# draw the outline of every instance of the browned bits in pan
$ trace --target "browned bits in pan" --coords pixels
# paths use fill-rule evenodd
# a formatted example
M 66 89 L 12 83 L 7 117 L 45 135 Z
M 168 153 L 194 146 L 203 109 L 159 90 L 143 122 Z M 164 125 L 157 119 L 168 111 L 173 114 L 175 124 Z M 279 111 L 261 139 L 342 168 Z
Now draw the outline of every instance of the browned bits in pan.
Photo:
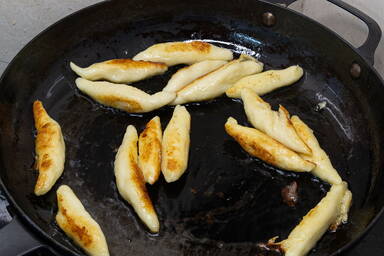
M 297 203 L 299 198 L 298 191 L 298 185 L 296 181 L 293 181 L 282 189 L 281 191 L 281 195 L 284 203 L 291 207 L 294 207 Z

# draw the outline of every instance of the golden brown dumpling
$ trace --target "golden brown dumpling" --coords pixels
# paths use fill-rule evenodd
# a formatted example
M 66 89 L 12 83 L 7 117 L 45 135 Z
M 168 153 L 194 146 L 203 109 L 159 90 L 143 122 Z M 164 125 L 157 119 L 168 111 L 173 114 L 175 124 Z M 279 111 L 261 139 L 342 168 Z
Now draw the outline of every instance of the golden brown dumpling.
M 289 112 L 284 107 L 280 106 L 278 112 L 271 109 L 271 106 L 260 98 L 255 92 L 245 87 L 241 92 L 241 97 L 243 101 L 246 114 L 248 119 L 253 126 L 294 151 L 307 154 L 312 153 L 310 149 L 302 140 L 298 135 L 290 120 Z
M 150 184 L 154 184 L 157 180 L 159 176 L 161 169 L 161 158 L 162 136 L 162 130 L 159 116 L 156 116 L 148 122 L 144 131 L 140 134 L 138 143 L 139 149 L 139 158 L 138 163 L 139 167 L 142 172 L 145 181 Z
M 176 106 L 174 110 L 173 115 L 166 128 L 163 135 L 162 150 L 162 160 L 161 169 L 164 176 L 167 182 L 174 182 L 180 178 L 187 168 L 188 162 L 189 149 L 190 141 L 190 134 L 191 118 L 189 113 L 184 106 Z
M 35 186 L 34 193 L 39 196 L 48 192 L 52 187 L 63 172 L 65 160 L 65 145 L 60 125 L 48 115 L 41 101 L 35 101 L 33 104 L 33 109 L 36 131 L 37 129 L 37 134 L 35 142 L 36 162 L 36 169 L 40 172 Z
M 311 250 L 326 231 L 331 226 L 335 223 L 342 210 L 342 201 L 348 191 L 347 187 L 347 183 L 344 182 L 336 185 L 333 185 L 325 197 L 317 204 L 315 208 L 311 209 L 298 225 L 292 230 L 287 239 L 279 243 L 284 252 L 284 256 L 304 256 Z
M 263 68 L 263 64 L 250 56 L 246 55 L 241 55 L 239 59 L 232 61 L 209 73 L 195 80 L 177 92 L 176 99 L 172 103 L 173 105 L 182 104 L 190 102 L 196 102 L 209 100 L 220 96 L 237 81 L 241 78 L 248 75 L 261 72 Z
M 130 59 L 113 59 L 110 60 L 93 64 L 91 66 L 84 68 L 78 66 L 72 62 L 70 64 L 71 69 L 78 75 L 83 78 L 93 81 L 98 80 L 105 80 L 116 83 L 129 83 L 139 81 L 153 76 L 162 74 L 166 72 L 168 68 L 164 63 L 153 62 L 143 61 L 134 61 Z
M 331 184 L 338 184 L 342 182 L 342 180 L 337 171 L 333 166 L 328 156 L 324 150 L 320 146 L 318 142 L 311 129 L 297 116 L 293 116 L 291 119 L 292 123 L 298 134 L 301 138 L 310 148 L 312 152 L 311 154 L 301 154 L 301 157 L 316 164 L 316 167 L 312 171 L 313 174 L 323 180 Z
M 58 211 L 56 217 L 56 222 L 63 231 L 90 256 L 109 256 L 108 246 L 104 235 L 99 225 L 86 210 L 80 201 L 69 186 L 65 185 L 61 185 L 57 191 Z
M 152 111 L 166 105 L 175 99 L 175 93 L 171 92 L 163 92 L 163 91 L 150 95 L 141 90 L 131 86 L 123 84 L 115 84 L 108 82 L 99 82 L 101 81 L 94 82 L 79 77 L 76 81 L 77 87 L 83 92 L 101 104 L 123 110 L 130 113 L 143 113 Z
M 164 63 L 169 66 L 180 64 L 191 64 L 202 61 L 207 60 L 223 60 L 227 61 L 233 59 L 233 54 L 231 50 L 223 48 L 218 47 L 208 43 L 200 41 L 191 41 L 187 42 L 172 42 L 162 43 L 156 44 L 137 54 L 132 60 L 140 60 L 149 61 L 160 62 Z
M 202 61 L 178 70 L 171 78 L 167 84 L 163 89 L 163 91 L 177 92 L 193 81 L 214 70 L 227 63 L 227 61 L 219 60 L 205 60 L 207 61 Z
M 301 158 L 299 155 L 260 131 L 254 128 L 245 127 L 238 124 L 234 118 L 229 117 L 225 125 L 226 132 L 238 142 L 245 151 L 254 156 L 272 165 L 282 169 L 298 172 L 310 172 L 316 165 Z
M 299 66 L 292 66 L 282 70 L 271 70 L 256 74 L 244 77 L 235 83 L 233 87 L 229 88 L 226 92 L 226 96 L 234 98 L 241 98 L 241 90 L 244 88 L 248 88 L 252 90 L 256 93 L 261 96 L 281 87 L 287 86 L 292 84 L 298 81 L 303 75 L 303 69 Z
M 114 169 L 117 187 L 120 194 L 135 210 L 137 214 L 144 223 L 150 230 L 150 231 L 155 233 L 159 232 L 159 223 L 158 218 L 148 194 L 143 176 L 138 166 L 138 156 L 137 147 L 138 137 L 137 132 L 134 126 L 129 125 L 124 136 L 123 141 L 117 152 L 114 164 Z

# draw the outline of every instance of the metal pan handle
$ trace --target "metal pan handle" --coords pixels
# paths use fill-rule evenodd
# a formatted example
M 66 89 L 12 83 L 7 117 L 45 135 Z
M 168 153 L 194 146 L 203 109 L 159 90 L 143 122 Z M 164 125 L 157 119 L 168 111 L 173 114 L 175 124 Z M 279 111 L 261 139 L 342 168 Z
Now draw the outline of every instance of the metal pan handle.
M 327 0 L 336 5 L 350 13 L 358 18 L 366 24 L 369 30 L 368 36 L 366 40 L 363 45 L 358 48 L 357 49 L 361 56 L 363 56 L 369 64 L 374 65 L 374 56 L 382 35 L 382 32 L 377 22 L 373 19 L 367 15 L 356 8 L 340 0 Z
M 276 4 L 283 4 L 287 6 L 297 1 L 298 0 L 267 0 L 267 2 L 268 2 Z
M 0 255 L 12 255 L 19 256 L 24 255 L 34 251 L 40 248 L 46 248 L 50 251 L 55 255 L 59 255 L 54 251 L 45 245 L 36 237 L 28 230 L 26 228 L 24 224 L 20 222 L 19 218 L 15 216 L 12 221 L 0 230 Z
M 355 16 L 365 23 L 369 30 L 368 36 L 366 40 L 363 45 L 357 48 L 360 55 L 363 56 L 368 63 L 373 66 L 374 62 L 374 56 L 382 35 L 382 32 L 377 22 L 373 19 L 367 15 L 356 8 L 346 3 L 341 0 L 326 0 L 334 4 Z M 281 4 L 285 4 L 287 6 L 298 0 L 267 0 L 268 2 L 277 4 L 277 3 Z

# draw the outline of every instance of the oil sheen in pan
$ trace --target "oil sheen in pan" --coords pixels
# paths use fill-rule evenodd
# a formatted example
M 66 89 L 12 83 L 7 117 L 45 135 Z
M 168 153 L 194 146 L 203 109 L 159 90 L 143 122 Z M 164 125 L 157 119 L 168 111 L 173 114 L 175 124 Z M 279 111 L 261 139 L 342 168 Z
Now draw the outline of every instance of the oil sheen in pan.
M 134 211 L 118 196 L 113 175 L 113 159 L 127 125 L 134 124 L 140 132 L 149 120 L 156 115 L 160 116 L 164 129 L 172 113 L 172 107 L 166 107 L 157 111 L 140 115 L 132 115 L 101 106 L 75 90 L 72 85 L 75 76 L 70 70 L 66 70 L 65 79 L 58 82 L 63 85 L 60 99 L 51 104 L 51 109 L 58 116 L 68 142 L 68 159 L 74 159 L 68 162 L 61 183 L 73 184 L 74 189 L 81 192 L 82 201 L 100 221 L 107 238 L 112 243 L 111 252 L 126 251 L 134 255 L 145 255 L 146 250 L 164 249 L 160 255 L 177 255 L 181 253 L 191 253 L 197 255 L 209 252 L 216 253 L 225 252 L 229 255 L 246 255 L 258 249 L 254 242 L 265 241 L 273 236 L 285 237 L 301 217 L 318 202 L 328 189 L 327 185 L 306 174 L 301 175 L 280 171 L 248 155 L 225 133 L 223 126 L 228 116 L 233 116 L 242 124 L 248 125 L 241 102 L 223 97 L 209 102 L 192 104 L 187 106 L 192 116 L 190 166 L 180 180 L 172 184 L 167 184 L 162 177 L 154 186 L 148 186 L 149 192 L 158 213 L 161 224 L 161 232 L 156 236 L 151 236 L 135 215 Z M 329 115 L 326 110 L 317 115 L 309 110 L 316 104 L 312 98 L 311 83 L 302 83 L 298 86 L 277 91 L 264 97 L 276 107 L 281 102 L 293 113 L 298 114 L 313 125 L 315 131 L 324 126 L 321 134 L 335 134 L 334 126 L 337 116 Z M 246 52 L 258 58 L 261 43 L 244 34 L 229 33 L 229 37 L 237 39 L 230 42 L 207 39 L 201 39 L 233 50 L 238 54 Z M 295 209 L 282 203 L 281 189 L 293 181 L 298 181 L 300 200 Z M 171 68 L 167 74 L 138 83 L 137 86 L 148 91 L 157 91 L 180 66 Z M 54 211 L 54 198 L 45 198 L 45 210 L 42 215 L 47 216 Z M 265 60 L 288 59 L 277 54 L 262 52 Z M 323 96 L 339 105 L 338 100 L 328 96 L 325 92 Z M 267 66 L 276 67 L 276 64 L 266 62 Z M 243 45 L 253 45 L 251 50 Z M 129 243 L 128 249 L 121 241 Z M 116 233 L 116 226 L 122 227 Z M 252 39 L 249 43 L 242 43 Z M 297 102 L 298 97 L 303 100 Z
M 67 134 L 70 139 L 71 149 L 68 158 L 79 160 L 68 162 L 71 166 L 61 181 L 82 189 L 82 196 L 86 199 L 84 203 L 89 205 L 102 220 L 109 220 L 103 229 L 107 236 L 112 233 L 115 225 L 127 227 L 117 235 L 121 239 L 129 239 L 132 247 L 139 251 L 144 248 L 146 243 L 155 244 L 171 249 L 184 244 L 188 248 L 193 245 L 196 250 L 212 248 L 208 250 L 246 251 L 259 248 L 252 242 L 264 241 L 276 235 L 286 236 L 297 219 L 317 203 L 327 190 L 327 186 L 308 175 L 298 175 L 277 170 L 250 156 L 241 149 L 239 145 L 226 135 L 223 126 L 227 117 L 231 115 L 237 118 L 241 123 L 246 123 L 242 103 L 223 97 L 206 103 L 192 104 L 187 106 L 192 116 L 191 148 L 189 168 L 179 181 L 169 184 L 162 178 L 153 186 L 148 186 L 149 192 L 160 218 L 162 229 L 157 236 L 150 235 L 130 207 L 117 194 L 112 173 L 115 150 L 118 146 L 126 124 L 133 124 L 141 131 L 147 122 L 153 115 L 159 115 L 164 128 L 173 110 L 170 106 L 155 112 L 141 115 L 131 115 L 118 111 L 113 111 L 80 98 L 68 103 L 74 116 L 62 121 L 67 132 L 72 130 L 75 134 Z M 301 200 L 294 209 L 282 204 L 281 189 L 294 180 L 299 183 Z M 73 122 L 77 115 L 83 116 L 82 122 Z M 103 156 L 103 162 L 96 156 Z M 82 107 L 76 108 L 77 103 Z
M 225 48 L 231 49 L 231 50 L 239 55 L 241 54 L 245 54 L 258 58 L 260 57 L 260 53 L 258 53 L 253 50 L 239 44 L 234 43 L 230 42 L 222 41 L 211 39 L 203 39 L 199 40 L 187 40 L 187 42 L 192 41 L 201 41 L 214 44 Z M 253 40 L 252 43 L 256 46 L 261 45 L 261 42 L 258 41 L 246 35 L 238 33 L 233 33 L 233 36 L 238 39 L 247 40 Z

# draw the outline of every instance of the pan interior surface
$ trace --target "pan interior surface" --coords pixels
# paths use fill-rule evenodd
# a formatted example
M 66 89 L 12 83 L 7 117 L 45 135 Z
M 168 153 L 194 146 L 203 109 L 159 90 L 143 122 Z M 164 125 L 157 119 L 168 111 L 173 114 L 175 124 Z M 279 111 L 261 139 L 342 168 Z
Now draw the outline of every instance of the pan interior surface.
M 375 152 L 379 150 L 372 130 L 378 130 L 367 120 L 370 115 L 360 97 L 362 93 L 352 84 L 345 85 L 331 57 L 325 57 L 314 47 L 302 38 L 285 35 L 248 21 L 223 14 L 208 16 L 194 12 L 175 15 L 159 14 L 127 22 L 122 18 L 111 21 L 112 25 L 99 25 L 80 29 L 64 40 L 59 33 L 70 34 L 64 29 L 75 30 L 70 25 L 94 19 L 91 8 L 81 20 L 79 13 L 44 34 L 21 53 L 4 76 L 1 83 L 0 110 L 3 118 L 0 122 L 1 136 L 1 177 L 8 191 L 25 214 L 45 232 L 75 254 L 81 252 L 58 228 L 54 220 L 57 208 L 55 191 L 60 184 L 68 184 L 103 229 L 112 255 L 247 255 L 259 253 L 259 243 L 278 235 L 283 240 L 307 212 L 318 203 L 330 187 L 309 174 L 297 174 L 276 169 L 249 155 L 224 131 L 224 123 L 229 116 L 236 118 L 240 123 L 249 126 L 240 101 L 222 97 L 208 102 L 187 104 L 192 118 L 189 168 L 179 181 L 168 184 L 162 177 L 156 184 L 147 186 L 160 220 L 161 229 L 159 234 L 153 235 L 148 232 L 129 205 L 118 195 L 113 174 L 113 162 L 127 125 L 133 124 L 141 132 L 152 117 L 160 116 L 163 130 L 172 115 L 173 107 L 167 107 L 145 114 L 129 114 L 99 105 L 78 91 L 74 83 L 76 76 L 69 68 L 70 60 L 81 66 L 114 58 L 130 58 L 140 51 L 153 44 L 166 41 L 203 40 L 234 50 L 236 54 L 245 53 L 255 56 L 265 64 L 265 69 L 278 69 L 297 64 L 304 68 L 305 76 L 295 85 L 272 92 L 263 98 L 275 108 L 281 103 L 290 113 L 300 116 L 315 132 L 316 136 L 344 180 L 348 182 L 354 197 L 349 223 L 335 233 L 327 233 L 310 255 L 330 255 L 362 233 L 379 209 L 368 202 L 372 192 L 372 176 L 377 165 Z M 67 148 L 65 171 L 52 190 L 44 196 L 36 197 L 32 192 L 38 173 L 34 169 L 34 134 L 32 102 L 37 99 L 42 100 L 50 115 L 61 124 Z M 166 74 L 133 84 L 149 93 L 160 91 L 180 65 L 169 69 Z M 299 202 L 294 208 L 282 203 L 281 189 L 295 180 L 299 186 Z M 105 3 L 112 8 L 108 12 L 97 6 L 92 9 L 110 18 L 109 12 L 116 11 L 116 16 L 122 15 L 121 4 Z M 326 101 L 326 107 L 318 111 L 317 104 Z

